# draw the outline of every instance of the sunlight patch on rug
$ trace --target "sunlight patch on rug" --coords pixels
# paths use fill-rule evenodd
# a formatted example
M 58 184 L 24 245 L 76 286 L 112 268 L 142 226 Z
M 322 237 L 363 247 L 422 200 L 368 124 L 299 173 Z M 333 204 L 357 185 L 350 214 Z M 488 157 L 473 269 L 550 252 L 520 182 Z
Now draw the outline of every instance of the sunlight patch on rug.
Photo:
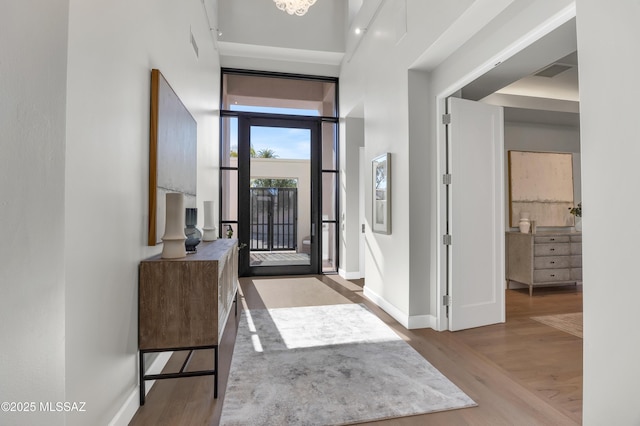
M 544 324 L 550 326 L 578 337 L 583 338 L 583 312 L 573 313 L 552 315 L 531 317 L 531 319 Z
M 243 312 L 238 331 L 221 417 L 221 425 L 260 425 L 283 424 L 332 425 L 384 419 L 475 406 L 474 402 L 362 304 L 252 310 Z

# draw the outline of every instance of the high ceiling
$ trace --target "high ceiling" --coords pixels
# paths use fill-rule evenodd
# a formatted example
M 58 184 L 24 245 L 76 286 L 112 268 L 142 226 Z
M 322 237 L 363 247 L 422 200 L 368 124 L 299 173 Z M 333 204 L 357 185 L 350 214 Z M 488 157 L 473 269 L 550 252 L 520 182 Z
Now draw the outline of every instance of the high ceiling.
M 318 0 L 303 17 L 291 16 L 277 9 L 271 0 L 215 0 L 218 4 L 217 43 L 223 67 L 338 76 L 341 64 L 354 48 L 353 28 L 358 27 L 366 28 L 374 19 L 382 0 Z M 575 126 L 579 124 L 579 107 L 575 18 L 561 26 L 471 83 L 462 90 L 462 97 L 505 106 L 506 120 L 539 122 Z M 566 65 L 566 69 L 551 77 L 534 75 L 552 64 Z
M 350 14 L 355 13 L 348 8 L 354 0 L 321 0 L 316 2 L 304 16 L 290 15 L 278 9 L 272 0 L 218 0 L 217 42 L 222 67 L 256 69 L 268 71 L 334 76 L 339 76 L 340 66 L 346 51 L 346 32 Z

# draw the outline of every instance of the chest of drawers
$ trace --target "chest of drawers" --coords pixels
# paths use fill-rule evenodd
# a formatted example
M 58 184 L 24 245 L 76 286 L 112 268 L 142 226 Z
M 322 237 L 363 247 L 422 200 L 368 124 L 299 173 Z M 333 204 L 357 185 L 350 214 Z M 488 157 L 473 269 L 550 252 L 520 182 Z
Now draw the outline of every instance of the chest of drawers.
M 529 286 L 530 296 L 533 292 L 533 287 L 539 286 L 576 284 L 582 280 L 582 235 L 578 232 L 548 232 L 533 234 L 525 234 L 518 232 L 506 232 L 506 239 L 507 267 L 506 274 L 508 289 L 512 281 L 524 284 Z

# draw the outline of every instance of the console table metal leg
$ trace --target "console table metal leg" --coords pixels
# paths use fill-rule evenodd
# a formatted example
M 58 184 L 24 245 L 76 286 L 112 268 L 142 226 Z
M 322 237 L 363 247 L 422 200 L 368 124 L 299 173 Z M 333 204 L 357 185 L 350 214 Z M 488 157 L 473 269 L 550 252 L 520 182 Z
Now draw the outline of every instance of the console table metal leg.
M 238 292 L 236 289 L 235 298 L 234 296 L 235 311 L 235 315 L 237 318 L 238 310 Z
M 217 345 L 214 349 L 214 368 L 215 372 L 214 379 L 214 399 L 217 399 L 218 395 L 218 350 L 219 347 Z
M 161 349 L 140 350 L 140 406 L 145 405 L 145 380 L 151 380 L 170 379 L 186 377 L 193 377 L 214 375 L 214 398 L 217 398 L 218 390 L 218 345 L 207 345 L 205 346 L 182 347 Z M 144 354 L 148 353 L 171 352 L 179 352 L 189 350 L 189 352 L 178 373 L 173 373 L 145 374 L 144 363 Z M 204 350 L 207 349 L 214 349 L 214 369 L 209 370 L 185 371 L 191 360 L 194 351 L 199 350 Z
M 190 362 L 194 351 L 192 350 L 190 350 L 188 355 L 183 363 L 183 364 L 179 372 L 182 373 L 184 372 L 187 366 Z
M 144 353 L 143 351 L 139 351 L 139 367 L 140 375 L 139 373 L 140 385 L 140 396 L 139 394 L 140 402 L 140 406 L 143 406 L 145 403 L 145 393 L 144 362 Z

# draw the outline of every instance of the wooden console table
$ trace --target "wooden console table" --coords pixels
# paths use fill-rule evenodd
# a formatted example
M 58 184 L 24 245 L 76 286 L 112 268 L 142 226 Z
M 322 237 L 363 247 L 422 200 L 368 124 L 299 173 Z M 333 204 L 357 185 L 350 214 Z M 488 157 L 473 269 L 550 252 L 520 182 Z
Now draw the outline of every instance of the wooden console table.
M 218 346 L 233 303 L 237 316 L 238 258 L 238 245 L 236 239 L 221 239 L 211 242 L 205 242 L 198 245 L 197 252 L 178 259 L 164 259 L 159 255 L 141 261 L 139 268 L 139 330 L 140 406 L 145 404 L 145 381 L 172 378 L 214 375 L 214 398 L 217 398 L 218 378 Z M 144 365 L 144 357 L 145 353 L 176 351 L 190 350 L 188 356 L 178 373 L 145 374 Z M 213 370 L 185 371 L 194 350 L 214 349 L 214 366 Z

